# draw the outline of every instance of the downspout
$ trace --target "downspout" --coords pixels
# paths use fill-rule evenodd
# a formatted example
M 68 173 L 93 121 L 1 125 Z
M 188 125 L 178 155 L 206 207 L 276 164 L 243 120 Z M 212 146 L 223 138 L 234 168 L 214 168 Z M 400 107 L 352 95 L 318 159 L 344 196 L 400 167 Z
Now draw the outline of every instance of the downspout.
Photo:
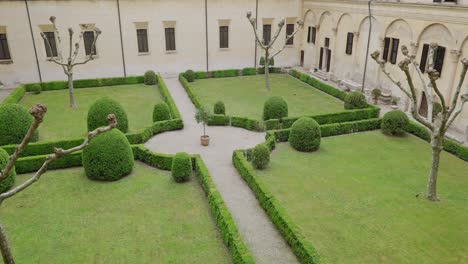
M 206 39 L 205 37 L 206 47 L 206 70 L 208 73 L 209 69 L 209 52 L 208 35 L 208 13 L 207 0 L 205 0 L 205 33 Z
M 254 67 L 257 68 L 257 51 L 258 53 L 257 49 L 258 49 L 257 45 L 256 40 L 254 41 L 255 45 L 255 52 L 254 63 Z M 256 29 L 258 29 L 258 10 L 259 0 L 256 0 L 256 17 L 255 15 L 256 19 Z
M 121 19 L 120 6 L 120 2 L 121 1 L 117 0 L 117 8 L 118 14 L 119 30 L 120 34 L 121 50 L 123 66 L 124 77 L 127 77 L 126 68 L 125 57 L 124 52 L 123 39 L 122 32 Z
M 372 20 L 371 5 L 371 1 L 373 0 L 369 0 L 368 3 L 369 22 L 369 28 L 367 45 L 364 70 L 363 76 L 362 87 L 361 93 L 362 91 L 364 94 L 365 88 L 365 83 L 366 79 L 367 67 L 369 55 L 370 44 L 372 28 Z
M 42 76 L 39 61 L 38 57 L 37 50 L 34 38 L 33 31 L 30 14 L 29 9 L 28 2 L 29 1 L 25 0 L 25 3 L 28 19 L 30 31 L 31 36 L 34 50 L 36 62 L 39 78 L 39 80 L 42 84 Z

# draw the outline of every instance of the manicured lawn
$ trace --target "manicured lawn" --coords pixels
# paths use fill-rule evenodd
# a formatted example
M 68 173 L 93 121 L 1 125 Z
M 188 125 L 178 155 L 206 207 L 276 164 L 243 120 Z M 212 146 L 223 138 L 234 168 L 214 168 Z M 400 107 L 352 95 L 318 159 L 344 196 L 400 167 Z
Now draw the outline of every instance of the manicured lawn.
M 184 184 L 178 184 L 173 181 L 169 172 L 164 172 L 137 162 L 133 174 L 117 182 L 107 183 L 91 181 L 86 178 L 83 168 L 78 168 L 47 172 L 39 182 L 4 203 L 0 209 L 1 221 L 8 233 L 18 263 L 230 263 L 230 257 L 220 238 L 203 192 L 195 178 Z M 24 181 L 29 175 L 19 175 L 17 182 Z
M 308 239 L 316 248 L 327 263 L 468 263 L 468 163 L 449 154 L 443 153 L 438 189 L 441 202 L 436 203 L 426 201 L 423 197 L 415 198 L 416 193 L 424 192 L 430 164 L 430 148 L 428 144 L 411 135 L 402 138 L 388 137 L 376 131 L 322 139 L 322 144 L 319 151 L 307 154 L 294 151 L 287 143 L 279 145 L 272 155 L 272 161 L 268 169 L 259 173 L 260 177 L 285 208 L 295 223 L 299 225 Z
M 37 103 L 42 103 L 48 106 L 48 112 L 43 123 L 40 127 L 40 141 L 84 137 L 87 132 L 87 115 L 89 107 L 99 98 L 107 96 L 119 102 L 126 110 L 129 121 L 129 132 L 133 132 L 152 124 L 152 112 L 154 105 L 162 100 L 160 93 L 156 86 L 147 86 L 143 84 L 137 84 L 135 85 L 123 85 L 94 88 L 76 89 L 75 96 L 78 108 L 73 109 L 69 107 L 68 90 L 48 91 L 38 95 L 30 94 L 26 95 L 20 103 L 28 108 Z
M 200 100 L 202 104 L 208 106 L 212 110 L 215 103 L 219 100 L 225 101 L 227 115 L 241 116 L 261 120 L 262 116 L 264 102 L 271 96 L 281 96 L 287 101 L 289 108 L 289 116 L 296 116 L 320 114 L 344 111 L 343 102 L 316 89 L 288 75 L 282 74 L 273 74 L 271 77 L 271 92 L 266 91 L 264 84 L 264 75 L 225 78 L 207 79 L 196 80 L 194 83 L 189 83 Z

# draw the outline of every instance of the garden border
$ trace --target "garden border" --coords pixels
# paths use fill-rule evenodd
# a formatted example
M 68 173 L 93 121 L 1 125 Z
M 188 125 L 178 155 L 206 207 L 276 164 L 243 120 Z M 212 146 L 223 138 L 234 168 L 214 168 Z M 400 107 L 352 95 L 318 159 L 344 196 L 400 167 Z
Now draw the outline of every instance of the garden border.
M 168 105 L 173 119 L 163 121 L 155 122 L 151 125 L 136 132 L 125 134 L 131 144 L 138 144 L 146 142 L 150 138 L 155 135 L 163 132 L 182 129 L 183 125 L 179 111 L 162 77 L 158 73 L 157 77 L 158 81 L 157 87 L 163 99 Z M 34 156 L 46 154 L 53 152 L 54 147 L 67 148 L 80 144 L 84 138 L 76 138 L 72 139 L 65 139 L 53 141 L 40 142 L 30 143 L 23 152 L 21 156 Z M 77 88 L 104 87 L 110 85 L 119 85 L 143 83 L 143 76 L 134 76 L 130 77 L 105 78 L 93 79 L 75 80 L 74 83 L 79 85 Z M 12 103 L 18 103 L 26 93 L 34 84 L 24 84 L 17 87 L 1 104 Z M 54 81 L 52 82 L 45 82 L 41 84 L 45 89 L 45 91 L 67 89 L 66 81 Z M 4 149 L 11 155 L 16 148 L 16 144 L 6 145 L 0 147 Z
M 226 126 L 230 125 L 235 127 L 239 127 L 253 131 L 262 131 L 276 129 L 282 129 L 291 127 L 294 122 L 302 116 L 296 117 L 288 117 L 281 119 L 274 119 L 263 121 L 256 120 L 243 117 L 220 115 L 212 115 L 208 123 L 211 126 Z M 326 114 L 316 115 L 304 115 L 316 119 L 319 124 L 328 124 L 340 122 L 345 122 L 361 120 L 365 119 L 378 118 L 380 113 L 380 108 L 369 104 L 369 107 L 362 109 L 348 110 Z M 319 81 L 308 75 L 300 73 L 295 70 L 291 70 L 288 74 L 308 84 L 313 88 L 317 89 L 342 101 L 347 93 L 329 85 Z M 228 77 L 233 77 L 240 76 L 239 73 L 252 68 L 246 68 L 242 70 L 231 70 L 215 71 L 208 77 L 210 72 L 195 72 L 195 79 L 217 78 Z M 183 73 L 179 73 L 179 80 L 192 102 L 197 109 L 202 107 L 202 103 L 193 91 Z M 220 74 L 214 75 L 215 72 L 225 72 L 225 75 Z M 246 74 L 250 76 L 255 74 Z M 234 71 L 238 74 L 233 74 Z

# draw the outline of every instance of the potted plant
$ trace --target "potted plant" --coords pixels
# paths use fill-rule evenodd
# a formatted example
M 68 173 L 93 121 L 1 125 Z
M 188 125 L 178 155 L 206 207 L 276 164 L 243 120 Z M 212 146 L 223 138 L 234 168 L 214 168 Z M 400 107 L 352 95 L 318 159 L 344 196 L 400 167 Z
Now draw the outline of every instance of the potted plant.
M 206 125 L 208 122 L 211 114 L 209 112 L 206 108 L 202 107 L 198 109 L 197 108 L 196 116 L 195 116 L 197 123 L 202 123 L 203 125 L 203 134 L 200 139 L 201 139 L 201 145 L 204 146 L 208 146 L 209 144 L 210 139 L 208 135 L 206 135 Z
M 393 109 L 398 109 L 398 103 L 400 99 L 398 97 L 394 96 L 392 96 L 391 101 L 392 106 L 390 107 Z
M 378 102 L 379 97 L 381 96 L 382 92 L 380 89 L 376 88 L 374 88 L 371 92 L 372 97 L 374 104 L 377 104 Z

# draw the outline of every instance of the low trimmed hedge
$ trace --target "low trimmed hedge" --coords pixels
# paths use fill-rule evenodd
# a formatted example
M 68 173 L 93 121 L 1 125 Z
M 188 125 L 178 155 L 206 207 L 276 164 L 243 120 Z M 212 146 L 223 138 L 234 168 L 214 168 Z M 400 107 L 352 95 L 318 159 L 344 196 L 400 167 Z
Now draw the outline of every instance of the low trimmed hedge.
M 257 72 L 256 68 L 243 68 L 242 70 L 242 74 L 243 76 L 247 76 L 256 75 L 257 73 Z
M 273 223 L 280 232 L 284 238 L 291 247 L 293 251 L 301 263 L 321 263 L 320 257 L 316 250 L 311 243 L 307 241 L 302 231 L 291 219 L 285 210 L 256 174 L 253 168 L 241 151 L 234 151 L 232 159 L 235 167 L 254 193 L 257 199 L 262 207 L 268 215 Z
M 22 99 L 26 92 L 26 89 L 24 85 L 20 85 L 12 91 L 1 103 L 2 104 L 6 104 L 10 103 L 13 104 L 20 103 L 18 102 Z
M 231 77 L 235 77 L 240 75 L 240 71 L 236 69 L 227 69 L 225 70 L 220 70 L 212 71 L 212 74 L 213 78 L 218 78 Z
M 225 115 L 220 115 L 215 114 L 211 115 L 209 120 L 207 124 L 210 126 L 226 126 L 230 124 L 230 117 Z
M 267 130 L 272 130 L 281 129 L 282 127 L 282 123 L 280 119 L 272 119 L 264 121 L 266 131 Z
M 257 120 L 250 119 L 245 117 L 240 117 L 232 116 L 231 119 L 231 125 L 235 127 L 238 127 L 246 129 L 252 131 L 257 131 L 259 132 L 264 131 L 264 127 L 262 122 Z
M 24 157 L 18 159 L 15 165 L 17 174 L 21 174 L 35 172 L 40 169 L 49 154 L 41 155 Z M 50 163 L 48 167 L 49 170 L 69 168 L 82 166 L 82 151 L 78 151 L 67 155 L 66 155 L 57 160 Z
M 454 155 L 463 160 L 468 161 L 468 147 L 460 144 L 451 139 L 446 138 L 444 139 L 443 148 L 444 150 Z M 410 121 L 408 126 L 405 128 L 406 132 L 410 133 L 426 141 L 426 142 L 430 142 L 431 138 L 430 132 L 424 127 L 412 121 Z
M 180 113 L 177 107 L 175 102 L 172 97 L 162 77 L 158 74 L 157 77 L 158 88 L 162 96 L 164 101 L 168 104 L 171 114 L 172 119 L 180 119 L 181 117 Z
M 184 74 L 179 74 L 179 80 L 181 84 L 185 90 L 187 94 L 196 108 L 201 108 L 202 106 L 201 102 L 200 102 L 195 94 L 192 90 L 188 82 L 184 76 L 182 75 Z
M 180 119 L 171 119 L 173 120 L 162 121 L 153 123 L 153 125 L 149 127 L 143 129 L 138 132 L 134 133 L 130 133 L 126 134 L 126 135 L 128 139 L 131 144 L 141 144 L 147 141 L 153 136 L 160 133 L 168 131 L 177 130 L 182 129 L 184 125 L 183 126 L 183 121 Z
M 306 74 L 301 73 L 296 70 L 293 69 L 288 73 L 292 76 L 324 92 L 341 100 L 344 100 L 347 94 L 347 93 L 336 88 L 332 86 L 318 80 Z
M 134 154 L 135 160 L 137 160 L 156 168 L 163 170 L 170 171 L 172 167 L 173 157 L 173 155 L 157 153 L 151 151 L 142 145 L 132 145 L 132 149 Z
M 239 232 L 232 216 L 229 210 L 225 204 L 213 181 L 209 172 L 206 166 L 199 155 L 195 155 L 195 170 L 204 191 L 208 199 L 212 214 L 215 220 L 225 245 L 229 249 L 233 263 L 238 264 L 251 264 L 255 263 L 253 256 L 243 240 Z
M 200 71 L 196 71 L 198 72 L 195 72 L 195 79 L 203 79 L 210 78 L 209 72 Z
M 282 68 L 278 67 L 269 67 L 269 73 L 276 74 L 278 74 L 282 72 Z M 260 74 L 264 74 L 265 72 L 265 71 L 264 67 L 261 67 L 257 68 L 257 73 Z

